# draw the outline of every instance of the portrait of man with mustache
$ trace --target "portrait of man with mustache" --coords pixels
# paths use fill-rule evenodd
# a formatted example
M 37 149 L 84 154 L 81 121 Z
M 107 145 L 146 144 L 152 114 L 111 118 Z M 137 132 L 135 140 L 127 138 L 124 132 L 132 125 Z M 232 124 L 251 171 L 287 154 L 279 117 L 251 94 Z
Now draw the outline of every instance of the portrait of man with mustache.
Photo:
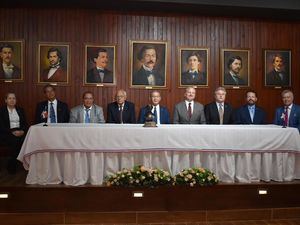
M 100 48 L 92 55 L 91 60 L 94 64 L 94 67 L 87 71 L 87 77 L 86 82 L 89 83 L 113 83 L 113 72 L 108 69 L 110 59 L 107 50 L 103 48 Z
M 158 86 L 163 86 L 165 85 L 165 81 L 164 77 L 160 73 L 157 67 L 157 63 L 158 55 L 156 49 L 153 45 L 144 45 L 139 52 L 137 56 L 137 58 L 142 64 L 142 65 L 139 70 L 134 73 L 133 76 L 132 84 L 135 85 Z
M 1 46 L 0 51 L 0 57 L 1 61 L 0 72 L 0 79 L 20 79 L 21 77 L 21 71 L 19 67 L 13 63 L 14 52 L 14 48 L 12 45 L 5 43 Z

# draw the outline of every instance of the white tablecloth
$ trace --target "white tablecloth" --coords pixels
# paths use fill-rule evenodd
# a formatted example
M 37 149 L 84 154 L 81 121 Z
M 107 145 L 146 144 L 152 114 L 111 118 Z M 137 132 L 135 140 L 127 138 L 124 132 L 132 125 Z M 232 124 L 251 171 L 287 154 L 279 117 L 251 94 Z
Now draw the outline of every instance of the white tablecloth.
M 161 125 L 156 128 L 145 128 L 138 124 L 131 125 L 105 124 L 55 124 L 44 127 L 40 124 L 30 127 L 18 158 L 23 163 L 25 168 L 29 170 L 26 183 L 31 184 L 57 184 L 62 182 L 68 185 L 81 185 L 87 183 L 101 185 L 105 176 L 113 173 L 123 168 L 131 168 L 135 165 L 142 165 L 165 169 L 174 175 L 182 169 L 189 167 L 200 166 L 212 170 L 224 182 L 252 182 L 261 180 L 268 181 L 272 180 L 281 181 L 289 181 L 300 178 L 300 138 L 298 130 L 294 128 L 283 128 L 273 125 Z

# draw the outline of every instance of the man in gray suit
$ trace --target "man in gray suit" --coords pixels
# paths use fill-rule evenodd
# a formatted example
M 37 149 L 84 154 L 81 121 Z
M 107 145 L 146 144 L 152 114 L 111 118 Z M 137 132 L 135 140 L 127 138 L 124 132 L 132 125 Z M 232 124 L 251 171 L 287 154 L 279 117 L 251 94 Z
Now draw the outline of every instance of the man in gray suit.
M 206 123 L 203 105 L 199 103 L 194 101 L 196 94 L 196 89 L 192 87 L 187 87 L 184 95 L 185 97 L 185 101 L 183 101 L 177 104 L 174 109 L 174 114 L 173 123 L 176 124 L 204 124 Z
M 105 123 L 102 106 L 101 108 L 100 106 L 94 104 L 94 97 L 92 92 L 86 91 L 88 92 L 84 92 L 83 97 L 83 105 L 79 105 L 71 109 L 69 122 L 72 123 Z

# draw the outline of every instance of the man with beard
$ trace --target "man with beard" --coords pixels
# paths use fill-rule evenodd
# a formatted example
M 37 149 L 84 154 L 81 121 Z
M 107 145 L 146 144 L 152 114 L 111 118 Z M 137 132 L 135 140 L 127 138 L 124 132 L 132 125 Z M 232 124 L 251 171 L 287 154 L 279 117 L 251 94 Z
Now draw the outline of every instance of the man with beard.
M 13 54 L 14 50 L 13 46 L 8 44 L 3 44 L 5 45 L 1 46 L 0 53 L 1 62 L 0 71 L 0 79 L 20 79 L 21 77 L 21 72 L 19 67 L 13 64 L 12 59 L 13 61 Z
M 234 56 L 230 58 L 227 64 L 227 68 L 230 70 L 224 75 L 224 85 L 231 85 L 236 86 L 247 85 L 247 83 L 244 79 L 240 77 L 239 73 L 242 68 L 242 58 L 239 56 Z
M 162 75 L 158 72 L 157 68 L 155 68 L 158 56 L 157 55 L 155 47 L 151 45 L 147 45 L 143 46 L 138 55 L 138 59 L 142 62 L 143 65 L 141 67 L 138 71 L 134 73 L 133 78 L 132 84 L 135 85 L 159 86 L 164 86 L 165 84 L 165 80 Z
M 238 124 L 265 124 L 266 122 L 266 114 L 264 110 L 260 107 L 256 105 L 257 100 L 257 95 L 255 91 L 251 90 L 246 92 L 246 104 L 238 109 L 236 113 L 236 119 L 235 123 Z
M 67 82 L 67 74 L 65 70 L 65 69 L 62 68 L 61 63 L 63 59 L 60 50 L 57 48 L 51 48 L 48 50 L 47 57 L 49 61 L 49 68 L 44 70 L 42 74 L 41 81 L 44 82 Z
M 102 48 L 98 49 L 96 53 L 93 57 L 93 62 L 95 63 L 95 67 L 89 70 L 87 74 L 87 83 L 113 83 L 113 73 L 109 70 L 107 68 L 109 60 L 107 50 L 106 50 Z
M 289 86 L 290 84 L 289 76 L 288 76 L 284 70 L 284 63 L 282 55 L 278 54 L 277 54 L 273 57 L 272 61 L 273 65 L 273 70 L 267 74 L 266 81 L 266 85 L 285 86 Z

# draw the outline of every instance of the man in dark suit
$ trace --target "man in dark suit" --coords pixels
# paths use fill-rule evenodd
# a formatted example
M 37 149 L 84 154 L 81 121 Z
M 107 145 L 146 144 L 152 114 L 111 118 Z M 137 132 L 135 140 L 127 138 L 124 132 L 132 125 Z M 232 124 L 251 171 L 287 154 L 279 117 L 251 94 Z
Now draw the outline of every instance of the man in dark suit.
M 25 115 L 24 110 L 16 105 L 16 97 L 14 93 L 7 93 L 5 99 L 6 106 L 0 108 L 0 141 L 9 147 L 12 151 L 12 158 L 9 160 L 7 169 L 9 173 L 16 173 L 17 160 L 16 159 L 19 153 L 27 131 L 28 127 Z
M 260 107 L 256 105 L 257 99 L 257 95 L 255 91 L 251 90 L 246 92 L 246 100 L 247 104 L 246 104 L 238 109 L 237 108 L 235 119 L 235 123 L 238 124 L 265 124 L 266 122 L 266 114 L 264 110 Z
M 113 83 L 113 73 L 109 70 L 107 68 L 109 60 L 108 54 L 106 49 L 101 48 L 99 49 L 98 49 L 95 55 L 94 55 L 92 59 L 95 64 L 95 67 L 91 69 L 87 72 L 87 83 Z
M 67 104 L 56 99 L 55 90 L 54 86 L 48 84 L 46 85 L 45 85 L 43 89 L 45 96 L 47 100 L 39 103 L 37 104 L 35 118 L 35 123 L 68 123 L 69 121 L 69 111 L 68 106 Z
M 21 77 L 21 72 L 19 67 L 13 64 L 12 59 L 13 61 L 13 56 L 14 50 L 13 46 L 8 44 L 3 44 L 5 45 L 1 46 L 0 53 L 0 57 L 1 59 L 0 64 L 1 62 L 0 69 L 0 79 L 20 79 Z
M 201 58 L 198 52 L 192 52 L 187 58 L 186 62 L 187 62 L 189 69 L 181 74 L 181 85 L 207 85 L 207 78 L 206 73 L 200 71 L 199 68 L 201 62 Z
M 233 124 L 234 120 L 233 117 L 233 110 L 231 106 L 227 103 L 225 103 L 226 95 L 226 89 L 223 87 L 218 87 L 215 91 L 215 101 L 205 106 L 205 111 L 206 123 L 209 124 Z
M 152 92 L 151 93 L 150 99 L 151 103 L 150 108 L 151 108 L 151 112 L 154 116 L 154 120 L 156 123 L 157 124 L 169 124 L 170 122 L 170 117 L 168 109 L 166 107 L 162 106 L 159 104 L 161 100 L 161 96 L 159 91 L 154 91 Z M 141 108 L 139 118 L 139 123 L 145 123 L 146 119 L 146 116 L 149 111 L 149 105 L 145 106 L 146 107 Z
M 138 55 L 138 59 L 142 62 L 143 65 L 141 67 L 138 71 L 134 73 L 132 83 L 134 85 L 158 86 L 164 86 L 165 84 L 165 78 L 161 75 L 156 67 L 157 58 L 158 58 L 155 47 L 151 45 L 146 45 L 144 46 L 143 46 Z
M 248 85 L 248 81 L 247 83 L 243 78 L 240 77 L 239 73 L 242 68 L 242 58 L 239 56 L 234 56 L 230 58 L 227 64 L 228 72 L 224 74 L 224 85 L 243 86 Z
M 194 100 L 196 96 L 196 89 L 192 87 L 187 87 L 184 95 L 185 97 L 185 101 L 183 101 L 174 106 L 173 124 L 205 124 L 206 122 L 203 105 L 198 102 L 194 101 Z
M 116 101 L 108 104 L 107 111 L 107 123 L 136 123 L 135 111 L 135 107 L 133 103 L 126 101 L 127 95 L 125 91 L 121 89 L 117 91 L 116 97 Z
M 289 90 L 284 90 L 281 95 L 284 106 L 277 108 L 275 114 L 274 124 L 279 125 L 286 127 L 293 127 L 297 128 L 300 133 L 300 106 L 293 103 L 294 97 L 293 92 Z
M 57 48 L 50 48 L 48 51 L 47 57 L 49 61 L 49 68 L 44 70 L 43 71 L 41 79 L 42 82 L 67 82 L 67 74 L 64 68 L 62 68 L 61 64 L 63 57 L 62 59 L 62 55 L 59 49 Z
M 282 55 L 278 54 L 277 54 L 275 55 L 274 55 L 272 60 L 273 66 L 273 70 L 268 73 L 266 79 L 266 85 L 283 86 L 289 86 L 290 84 L 289 76 L 288 75 L 284 70 L 284 63 Z

